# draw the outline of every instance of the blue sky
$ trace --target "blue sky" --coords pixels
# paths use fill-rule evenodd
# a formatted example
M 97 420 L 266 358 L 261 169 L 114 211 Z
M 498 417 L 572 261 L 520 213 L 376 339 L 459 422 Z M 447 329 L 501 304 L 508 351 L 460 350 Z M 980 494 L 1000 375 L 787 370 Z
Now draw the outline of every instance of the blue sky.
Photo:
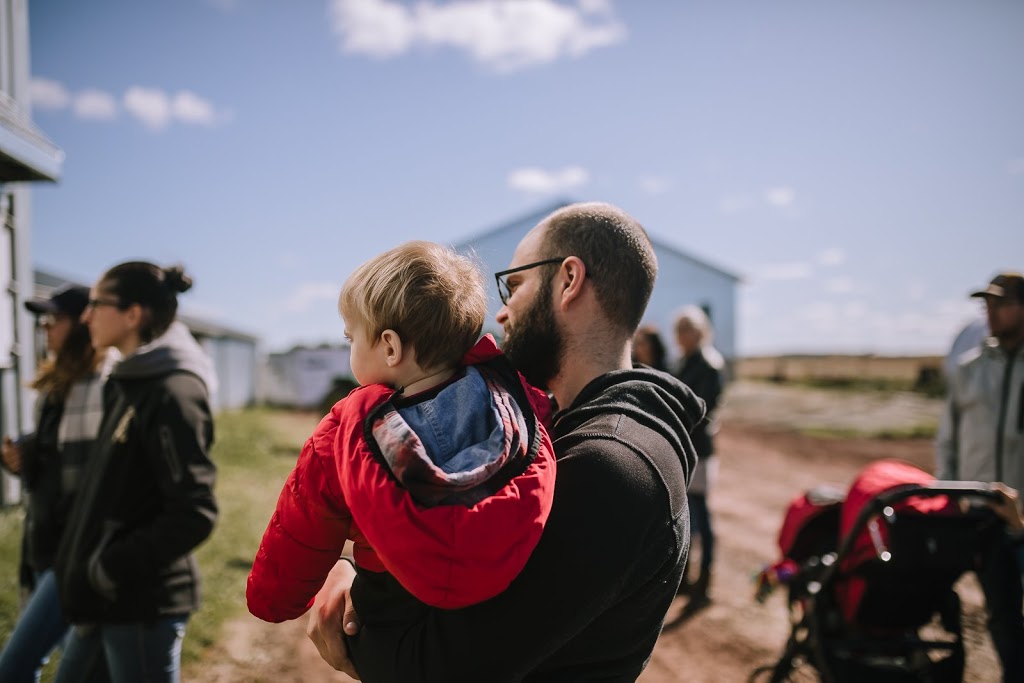
M 181 308 L 260 335 L 269 350 L 342 338 L 335 297 L 346 275 L 364 259 L 409 238 L 453 243 L 565 197 L 615 202 L 638 218 L 652 235 L 744 277 L 739 293 L 738 347 L 741 354 L 788 352 L 944 352 L 957 329 L 980 309 L 966 295 L 1001 269 L 1024 269 L 1024 4 L 1016 0 L 457 0 L 179 0 L 79 2 L 30 2 L 33 117 L 67 155 L 61 183 L 33 189 L 33 260 L 38 266 L 87 281 L 129 257 L 185 264 L 196 280 Z

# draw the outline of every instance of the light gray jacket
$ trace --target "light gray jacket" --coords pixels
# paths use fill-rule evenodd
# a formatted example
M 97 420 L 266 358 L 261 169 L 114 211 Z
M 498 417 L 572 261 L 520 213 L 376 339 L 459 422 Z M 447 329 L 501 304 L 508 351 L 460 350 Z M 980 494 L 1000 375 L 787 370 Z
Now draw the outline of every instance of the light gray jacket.
M 957 479 L 989 482 L 1000 481 L 1024 492 L 1024 347 L 1011 356 L 998 346 L 994 338 L 988 338 L 981 345 L 962 355 L 949 382 L 948 396 L 937 439 L 937 478 L 942 479 Z

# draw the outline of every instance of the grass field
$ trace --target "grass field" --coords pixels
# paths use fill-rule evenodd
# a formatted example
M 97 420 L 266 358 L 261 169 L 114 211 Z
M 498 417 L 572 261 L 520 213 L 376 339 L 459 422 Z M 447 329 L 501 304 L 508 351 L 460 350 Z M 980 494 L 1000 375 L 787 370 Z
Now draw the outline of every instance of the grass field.
M 211 538 L 199 548 L 197 555 L 203 578 L 203 607 L 189 620 L 183 653 L 183 664 L 197 659 L 202 651 L 221 636 L 221 627 L 225 620 L 245 610 L 244 591 L 252 560 L 283 482 L 293 466 L 301 444 L 308 434 L 311 418 L 304 416 L 293 419 L 286 413 L 258 410 L 249 410 L 218 415 L 213 458 L 219 468 L 216 493 L 220 511 L 218 524 Z M 6 642 L 17 616 L 18 604 L 17 568 L 23 513 L 18 507 L 0 511 L 0 642 Z M 43 681 L 49 680 L 54 667 L 52 662 Z

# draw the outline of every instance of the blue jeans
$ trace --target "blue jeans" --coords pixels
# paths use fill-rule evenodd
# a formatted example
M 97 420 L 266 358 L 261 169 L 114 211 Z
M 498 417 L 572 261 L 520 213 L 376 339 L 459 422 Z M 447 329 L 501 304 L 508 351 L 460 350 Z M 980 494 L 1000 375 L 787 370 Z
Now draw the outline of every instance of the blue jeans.
M 711 524 L 711 519 L 706 496 L 697 494 L 688 494 L 691 535 L 691 544 L 694 535 L 699 536 L 701 548 L 700 568 L 702 573 L 710 571 L 713 562 L 715 539 Z
M 58 595 L 55 577 L 51 570 L 46 570 L 37 576 L 36 586 L 19 618 L 9 639 L 0 653 L 0 681 L 7 683 L 33 683 L 39 680 L 40 670 L 47 662 L 51 653 L 68 631 L 68 626 L 63 617 Z
M 187 616 L 159 618 L 151 622 L 75 625 L 71 629 L 54 683 L 76 683 L 82 681 L 110 681 L 114 683 L 177 683 L 180 679 L 180 657 Z
M 1024 616 L 1021 611 L 1024 598 L 1021 582 L 1021 568 L 1017 561 L 1016 550 L 1002 533 L 995 538 L 982 552 L 982 563 L 977 575 L 985 596 L 989 631 L 1003 669 L 1003 681 L 1009 683 L 1024 681 Z

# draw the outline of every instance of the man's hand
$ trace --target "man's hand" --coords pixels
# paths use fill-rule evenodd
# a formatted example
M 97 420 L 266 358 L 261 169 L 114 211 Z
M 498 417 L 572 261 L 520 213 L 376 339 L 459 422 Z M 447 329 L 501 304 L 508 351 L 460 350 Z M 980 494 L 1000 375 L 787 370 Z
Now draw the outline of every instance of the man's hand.
M 359 622 L 350 599 L 349 592 L 355 577 L 354 565 L 345 560 L 339 560 L 331 571 L 321 590 L 316 595 L 307 626 L 307 635 L 316 647 L 321 657 L 336 670 L 341 671 L 358 680 L 360 679 L 349 656 L 342 632 L 348 635 L 355 635 L 359 629 Z
M 9 436 L 4 436 L 2 444 L 0 447 L 0 456 L 5 467 L 15 475 L 20 474 L 22 465 L 21 449 L 13 442 Z
M 1018 504 L 1019 492 L 999 482 L 992 484 L 993 490 L 1000 494 L 999 501 L 992 503 L 992 506 L 998 516 L 1002 518 L 1007 524 L 1009 531 L 1018 533 L 1024 530 L 1024 518 L 1021 516 Z

